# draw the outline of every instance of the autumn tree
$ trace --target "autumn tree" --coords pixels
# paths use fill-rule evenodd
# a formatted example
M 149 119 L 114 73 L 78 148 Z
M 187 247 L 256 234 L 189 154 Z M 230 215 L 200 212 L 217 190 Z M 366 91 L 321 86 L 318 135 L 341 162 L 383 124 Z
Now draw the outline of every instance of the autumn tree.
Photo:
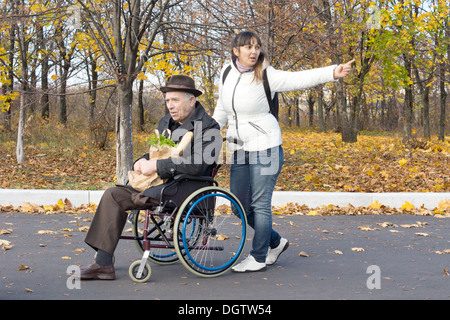
M 132 134 L 132 114 L 133 84 L 137 76 L 141 71 L 148 57 L 157 53 L 150 52 L 163 23 L 166 10 L 178 3 L 172 0 L 150 1 L 139 0 L 125 1 L 120 0 L 108 1 L 85 1 L 77 0 L 81 10 L 81 15 L 86 32 L 95 40 L 115 81 L 117 88 L 118 103 L 116 111 L 116 174 L 118 183 L 126 183 L 127 173 L 131 168 L 133 159 Z M 140 45 L 144 40 L 145 35 L 146 44 L 144 48 Z
M 4 114 L 5 129 L 10 132 L 11 128 L 11 105 L 12 103 L 18 95 L 18 91 L 14 91 L 14 67 L 15 55 L 14 55 L 16 44 L 16 29 L 17 25 L 13 23 L 10 23 L 10 20 L 4 20 L 1 26 L 2 31 L 0 34 L 0 81 L 2 88 L 1 87 L 0 104 L 0 112 Z M 15 8 L 12 1 L 5 1 L 0 9 L 1 15 L 5 17 L 12 14 L 12 13 Z

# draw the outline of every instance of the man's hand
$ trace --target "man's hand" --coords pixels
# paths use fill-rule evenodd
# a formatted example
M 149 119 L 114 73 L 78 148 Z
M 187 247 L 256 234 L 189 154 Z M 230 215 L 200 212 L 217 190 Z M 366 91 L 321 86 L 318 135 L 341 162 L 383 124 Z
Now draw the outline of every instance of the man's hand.
M 157 171 L 156 160 L 151 160 L 141 159 L 135 163 L 134 166 L 134 171 L 139 174 L 148 175 L 150 175 Z
M 353 59 L 345 64 L 341 64 L 336 68 L 334 70 L 333 75 L 335 79 L 343 78 L 344 77 L 348 75 L 351 69 L 351 64 L 355 62 L 355 59 Z

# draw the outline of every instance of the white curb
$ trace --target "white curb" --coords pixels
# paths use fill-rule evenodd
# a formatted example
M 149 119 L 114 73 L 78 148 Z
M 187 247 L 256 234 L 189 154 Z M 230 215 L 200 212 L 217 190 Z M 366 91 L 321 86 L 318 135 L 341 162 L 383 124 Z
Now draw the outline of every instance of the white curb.
M 393 208 L 399 208 L 407 201 L 412 204 L 417 208 L 423 206 L 427 209 L 433 209 L 437 207 L 440 201 L 450 200 L 450 193 L 361 193 L 339 192 L 312 192 L 290 191 L 275 191 L 273 195 L 272 202 L 272 206 L 283 206 L 289 203 L 295 203 L 313 208 L 330 204 L 342 207 L 350 204 L 356 207 L 363 206 L 368 206 L 373 202 L 377 201 L 381 204 Z M 20 189 L 0 189 L 0 205 L 8 205 L 19 206 L 24 202 L 28 202 L 40 205 L 49 205 L 56 204 L 60 198 L 63 200 L 67 198 L 71 203 L 75 207 L 85 204 L 93 203 L 98 204 L 104 191 L 84 190 L 74 190 Z

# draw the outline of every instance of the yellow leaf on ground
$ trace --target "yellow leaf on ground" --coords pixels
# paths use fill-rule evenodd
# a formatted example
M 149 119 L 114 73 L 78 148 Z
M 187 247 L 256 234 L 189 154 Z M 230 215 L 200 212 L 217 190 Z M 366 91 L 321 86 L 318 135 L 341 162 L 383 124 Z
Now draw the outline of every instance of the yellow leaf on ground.
M 415 207 L 415 206 L 407 201 L 405 201 L 405 202 L 401 207 L 402 210 L 410 211 L 414 209 Z
M 21 271 L 29 269 L 29 267 L 23 264 L 21 264 L 18 268 L 19 271 Z
M 403 158 L 397 162 L 402 166 L 404 166 L 407 162 L 409 160 L 407 160 Z
M 64 209 L 65 205 L 63 201 L 61 200 L 63 199 L 59 199 L 58 203 L 56 205 L 57 208 L 61 210 Z
M 229 239 L 229 237 L 225 235 L 221 234 L 220 235 L 216 235 L 216 240 L 222 241 L 223 240 Z
M 379 200 L 375 200 L 375 202 L 371 202 L 369 206 L 372 208 L 377 209 L 381 208 L 382 206 L 382 204 L 377 201 Z
M 300 251 L 298 255 L 298 256 L 303 257 L 309 257 L 309 256 L 306 252 L 302 251 Z

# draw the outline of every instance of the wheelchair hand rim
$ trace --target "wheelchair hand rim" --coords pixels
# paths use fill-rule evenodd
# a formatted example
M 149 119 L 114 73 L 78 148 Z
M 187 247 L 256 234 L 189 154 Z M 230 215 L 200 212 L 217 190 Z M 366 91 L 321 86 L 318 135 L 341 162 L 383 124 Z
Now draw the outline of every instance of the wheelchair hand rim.
M 224 194 L 215 193 L 211 193 L 203 196 L 198 199 L 194 203 L 189 209 L 186 215 L 183 225 L 182 231 L 183 231 L 182 235 L 182 239 L 185 250 L 185 254 L 187 255 L 194 265 L 198 267 L 208 271 L 219 271 L 229 267 L 230 265 L 234 263 L 239 256 L 239 254 L 235 254 L 233 258 L 226 263 L 220 266 L 212 268 L 204 266 L 200 264 L 193 258 L 188 249 L 187 251 L 188 246 L 186 242 L 186 237 L 184 236 L 186 229 L 186 223 L 193 209 L 199 202 L 207 198 L 214 196 L 219 196 L 229 200 L 232 204 L 236 206 L 237 210 L 238 210 L 241 221 L 245 221 L 244 214 L 239 204 L 233 199 L 229 196 Z M 237 252 L 238 253 L 242 251 L 245 243 L 245 236 L 241 236 L 241 239 Z M 244 223 L 241 225 L 243 226 L 242 230 L 241 235 L 246 235 L 246 224 Z

